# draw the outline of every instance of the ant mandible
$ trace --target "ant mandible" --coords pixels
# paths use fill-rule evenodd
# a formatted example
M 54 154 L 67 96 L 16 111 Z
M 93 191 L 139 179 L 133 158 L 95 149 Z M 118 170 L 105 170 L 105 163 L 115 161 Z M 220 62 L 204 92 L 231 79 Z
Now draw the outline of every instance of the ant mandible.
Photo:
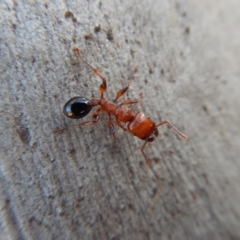
M 129 88 L 131 82 L 129 82 L 127 86 L 117 92 L 115 99 L 113 101 L 109 101 L 104 98 L 104 94 L 107 88 L 106 78 L 102 74 L 99 70 L 93 67 L 87 62 L 81 56 L 79 48 L 76 47 L 73 49 L 77 56 L 79 61 L 81 60 L 84 64 L 92 70 L 94 74 L 101 78 L 102 82 L 99 89 L 101 95 L 100 99 L 93 99 L 89 100 L 83 97 L 74 97 L 66 102 L 63 108 L 63 113 L 68 117 L 74 119 L 79 119 L 84 117 L 91 111 L 92 107 L 99 106 L 96 110 L 92 115 L 92 121 L 87 121 L 75 125 L 81 126 L 81 125 L 85 126 L 97 123 L 100 117 L 100 112 L 105 112 L 108 116 L 108 126 L 111 134 L 115 142 L 116 136 L 114 126 L 114 124 L 111 117 L 114 116 L 116 121 L 117 125 L 124 130 L 145 141 L 142 147 L 141 146 L 141 151 L 145 159 L 147 164 L 150 165 L 150 161 L 144 152 L 144 149 L 147 143 L 154 141 L 154 135 L 157 136 L 159 135 L 158 127 L 167 124 L 174 130 L 175 130 L 178 135 L 184 139 L 188 139 L 188 137 L 181 132 L 168 121 L 163 121 L 158 124 L 156 124 L 148 117 L 143 113 L 139 112 L 134 114 L 130 108 L 125 106 L 128 105 L 138 103 L 138 100 L 126 100 L 119 104 L 116 103 L 118 99 L 124 95 Z M 61 133 L 70 127 L 65 127 L 60 129 L 55 130 L 54 133 Z

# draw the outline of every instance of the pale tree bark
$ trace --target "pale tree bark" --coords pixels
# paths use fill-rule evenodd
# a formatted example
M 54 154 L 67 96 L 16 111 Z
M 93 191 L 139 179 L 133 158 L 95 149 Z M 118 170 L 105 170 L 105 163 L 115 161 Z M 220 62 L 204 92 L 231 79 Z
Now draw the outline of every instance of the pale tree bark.
M 240 239 L 240 137 L 239 130 L 240 108 L 240 30 L 240 2 L 232 0 L 174 1 L 146 1 L 79 1 L 15 1 L 5 0 L 0 3 L 1 42 L 0 47 L 1 94 L 0 185 L 0 239 L 7 239 Z M 144 142 L 116 127 L 118 152 L 114 153 L 112 140 L 107 127 L 107 117 L 103 114 L 96 126 L 76 127 L 57 135 L 52 133 L 54 129 L 83 121 L 67 119 L 62 115 L 62 105 L 72 96 L 83 96 L 87 98 L 99 97 L 98 87 L 101 82 L 86 66 L 78 62 L 72 50 L 75 45 L 79 47 L 85 59 L 100 70 L 107 79 L 108 86 L 106 98 L 113 99 L 117 91 L 132 80 L 132 85 L 124 99 L 139 99 L 141 103 L 131 106 L 134 112 L 142 111 L 157 123 L 166 119 L 190 137 L 188 141 L 182 140 L 170 129 L 165 126 L 160 128 L 160 136 L 146 147 L 146 153 L 151 160 L 151 165 L 147 166 L 139 149 Z M 137 67 L 139 71 L 129 80 L 130 73 Z M 90 114 L 84 119 L 92 119 Z

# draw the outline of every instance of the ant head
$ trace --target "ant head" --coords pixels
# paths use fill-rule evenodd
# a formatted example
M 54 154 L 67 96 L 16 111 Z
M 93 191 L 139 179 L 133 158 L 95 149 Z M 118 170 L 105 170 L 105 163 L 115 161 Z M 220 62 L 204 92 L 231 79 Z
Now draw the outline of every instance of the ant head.
M 66 102 L 63 108 L 63 112 L 67 117 L 75 119 L 83 118 L 84 117 L 91 111 L 92 107 L 89 100 L 83 97 L 74 97 L 72 98 Z

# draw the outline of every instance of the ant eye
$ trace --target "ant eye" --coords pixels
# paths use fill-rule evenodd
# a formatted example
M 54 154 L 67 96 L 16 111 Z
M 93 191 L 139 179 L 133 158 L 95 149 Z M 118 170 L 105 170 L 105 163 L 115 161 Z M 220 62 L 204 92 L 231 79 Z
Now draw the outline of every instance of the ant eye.
M 74 118 L 77 119 L 82 118 L 88 114 L 91 111 L 92 107 L 90 104 L 89 100 L 85 99 L 87 98 L 79 97 L 76 97 L 72 98 L 66 102 L 63 108 L 63 112 L 66 116 L 70 118 Z

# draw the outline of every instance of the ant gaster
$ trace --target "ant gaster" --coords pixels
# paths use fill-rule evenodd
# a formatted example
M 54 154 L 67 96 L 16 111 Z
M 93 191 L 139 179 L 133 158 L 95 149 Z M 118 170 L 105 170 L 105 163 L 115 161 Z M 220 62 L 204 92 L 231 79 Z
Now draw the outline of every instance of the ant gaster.
M 115 99 L 113 101 L 109 101 L 104 98 L 104 94 L 107 88 L 107 84 L 105 78 L 99 70 L 93 67 L 87 62 L 81 56 L 79 48 L 75 47 L 74 50 L 77 56 L 79 61 L 81 61 L 92 70 L 94 74 L 101 78 L 102 82 L 99 89 L 101 95 L 100 99 L 93 99 L 89 100 L 83 97 L 76 97 L 72 98 L 66 102 L 63 108 L 63 112 L 67 117 L 75 119 L 83 118 L 91 111 L 92 107 L 99 106 L 96 110 L 92 115 L 92 121 L 87 121 L 75 125 L 84 126 L 89 125 L 97 123 L 100 117 L 100 112 L 105 112 L 108 116 L 108 126 L 111 134 L 114 140 L 116 139 L 116 136 L 114 128 L 114 124 L 111 117 L 114 116 L 116 121 L 117 125 L 124 130 L 145 141 L 142 147 L 141 146 L 141 151 L 145 159 L 147 164 L 150 165 L 150 161 L 144 152 L 144 149 L 147 143 L 154 141 L 154 135 L 158 137 L 158 127 L 162 125 L 167 124 L 174 130 L 175 130 L 178 135 L 184 139 L 187 139 L 188 137 L 182 133 L 168 121 L 163 121 L 158 124 L 156 124 L 148 117 L 143 113 L 139 112 L 134 114 L 130 108 L 126 107 L 126 105 L 134 104 L 138 102 L 138 100 L 126 100 L 119 104 L 116 103 L 119 98 L 122 97 L 129 88 L 131 82 L 129 82 L 127 86 L 117 92 Z M 64 128 L 58 129 L 53 132 L 60 133 L 69 128 L 64 126 Z M 135 73 L 137 70 L 135 68 Z

